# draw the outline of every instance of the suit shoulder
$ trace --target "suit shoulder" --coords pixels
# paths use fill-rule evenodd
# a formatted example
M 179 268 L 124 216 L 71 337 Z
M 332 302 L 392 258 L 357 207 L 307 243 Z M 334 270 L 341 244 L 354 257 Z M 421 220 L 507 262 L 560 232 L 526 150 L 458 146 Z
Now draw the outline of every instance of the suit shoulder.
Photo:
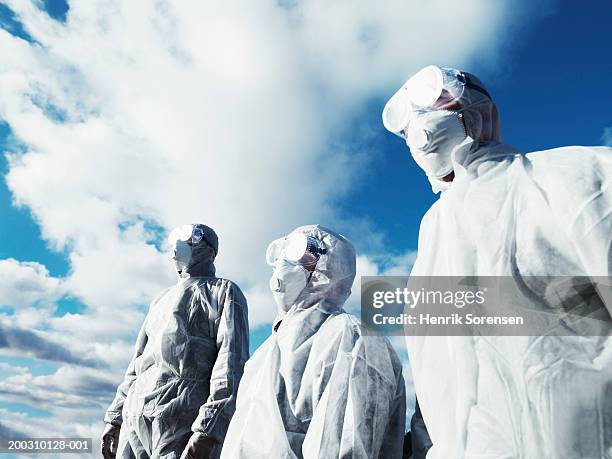
M 212 291 L 216 291 L 218 297 L 221 301 L 225 299 L 227 295 L 232 295 L 234 303 L 246 305 L 246 299 L 240 287 L 234 282 L 228 279 L 219 277 L 207 277 L 198 279 L 197 283 L 197 287 L 201 289 L 207 289 Z
M 341 331 L 344 336 L 344 340 L 350 342 L 353 346 L 361 336 L 361 323 L 357 317 L 343 310 L 330 316 L 327 320 L 325 326 L 330 329 Z
M 425 226 L 428 222 L 435 218 L 438 213 L 440 205 L 440 198 L 433 203 L 427 211 L 426 211 L 421 220 L 421 227 Z
M 149 309 L 153 308 L 170 290 L 174 288 L 174 286 L 170 286 L 164 289 L 156 295 L 150 304 Z

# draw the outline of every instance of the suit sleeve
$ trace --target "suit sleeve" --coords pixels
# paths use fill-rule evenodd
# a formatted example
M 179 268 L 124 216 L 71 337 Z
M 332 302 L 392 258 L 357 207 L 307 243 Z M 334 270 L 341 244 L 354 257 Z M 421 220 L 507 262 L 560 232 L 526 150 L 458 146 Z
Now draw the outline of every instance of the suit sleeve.
M 219 442 L 223 441 L 236 406 L 236 395 L 245 364 L 249 356 L 249 342 L 248 309 L 246 300 L 238 287 L 230 283 L 219 301 L 223 304 L 216 340 L 218 352 L 212 371 L 210 385 L 210 394 L 205 404 L 200 408 L 199 413 L 191 428 L 195 432 L 202 432 Z
M 145 320 L 145 324 L 142 325 L 137 338 L 133 355 L 125 373 L 123 380 L 117 389 L 115 397 L 105 414 L 104 419 L 105 422 L 114 425 L 119 426 L 123 423 L 122 412 L 123 406 L 128 392 L 131 386 L 137 377 L 136 373 L 135 364 L 138 357 L 144 352 L 148 339 L 145 329 L 146 319 Z

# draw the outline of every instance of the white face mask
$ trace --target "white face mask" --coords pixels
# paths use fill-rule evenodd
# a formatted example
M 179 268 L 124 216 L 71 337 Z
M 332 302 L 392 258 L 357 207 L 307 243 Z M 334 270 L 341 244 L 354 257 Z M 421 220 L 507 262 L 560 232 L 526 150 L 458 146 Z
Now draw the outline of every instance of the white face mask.
M 445 110 L 436 110 L 418 114 L 409 124 L 406 140 L 408 146 L 415 161 L 426 173 L 428 177 L 439 179 L 444 177 L 453 171 L 451 155 L 453 148 L 465 140 L 467 136 L 461 115 L 457 112 Z
M 297 298 L 307 285 L 311 273 L 302 266 L 291 264 L 283 260 L 279 260 L 276 265 L 270 280 L 270 289 L 277 304 L 282 310 L 287 311 L 294 305 Z
M 173 259 L 176 269 L 179 274 L 188 267 L 192 257 L 192 246 L 186 242 L 180 240 L 176 240 L 174 244 L 173 251 Z

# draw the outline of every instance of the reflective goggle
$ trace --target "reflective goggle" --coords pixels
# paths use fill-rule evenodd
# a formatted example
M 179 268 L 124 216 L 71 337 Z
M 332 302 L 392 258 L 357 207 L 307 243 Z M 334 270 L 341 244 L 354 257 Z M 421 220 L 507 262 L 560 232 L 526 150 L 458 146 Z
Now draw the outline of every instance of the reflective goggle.
M 266 253 L 266 261 L 270 266 L 274 266 L 281 257 L 282 257 L 290 263 L 304 266 L 313 264 L 317 262 L 321 256 L 327 252 L 325 245 L 317 238 L 300 233 L 296 233 L 284 238 L 277 239 L 269 244 Z
M 168 241 L 171 246 L 175 244 L 179 240 L 194 245 L 199 243 L 202 239 L 204 235 L 203 229 L 195 225 L 182 225 L 172 230 L 168 237 Z
M 403 137 L 403 131 L 408 125 L 415 110 L 434 109 L 441 109 L 459 100 L 463 94 L 465 87 L 474 89 L 484 94 L 490 99 L 488 92 L 479 85 L 473 83 L 467 74 L 458 71 L 454 69 L 441 68 L 433 64 L 422 69 L 405 82 L 402 86 L 387 102 L 382 112 L 383 123 L 386 129 L 393 133 Z

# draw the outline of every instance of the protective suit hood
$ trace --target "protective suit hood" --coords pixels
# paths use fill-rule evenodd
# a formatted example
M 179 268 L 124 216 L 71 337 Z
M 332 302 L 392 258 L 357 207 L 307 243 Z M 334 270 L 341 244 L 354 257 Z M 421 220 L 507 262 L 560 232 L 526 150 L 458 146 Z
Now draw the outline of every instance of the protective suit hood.
M 191 246 L 192 249 L 191 258 L 187 267 L 178 274 L 179 278 L 200 277 L 210 277 L 214 276 L 216 271 L 214 261 L 218 251 L 218 237 L 213 229 L 203 224 L 195 224 L 194 227 L 200 228 L 203 232 L 203 237 L 198 243 Z
M 338 311 L 350 295 L 356 272 L 356 258 L 354 246 L 343 236 L 320 225 L 307 225 L 295 229 L 291 234 L 300 232 L 318 239 L 324 243 L 327 249 L 327 253 L 321 256 L 316 265 L 315 269 L 310 276 L 310 280 L 297 298 L 294 305 L 291 309 L 305 309 L 315 307 L 327 313 Z M 280 316 L 284 315 L 284 311 L 279 311 Z
M 495 102 L 481 92 L 470 87 L 466 87 L 462 95 L 458 100 L 462 107 L 461 112 L 468 137 L 465 141 L 455 147 L 452 152 L 452 160 L 456 177 L 461 175 L 464 169 L 474 161 L 478 159 L 488 159 L 499 154 L 499 150 L 494 147 L 501 144 L 501 134 L 499 114 Z M 475 83 L 480 87 L 485 87 L 474 75 L 464 72 Z
M 475 142 L 481 145 L 491 143 L 497 143 L 501 142 L 501 136 L 499 115 L 494 101 L 482 92 L 471 87 L 466 87 L 458 101 L 463 108 L 462 111 L 467 133 Z M 478 78 L 471 74 L 464 72 L 474 84 L 482 88 L 486 88 Z

